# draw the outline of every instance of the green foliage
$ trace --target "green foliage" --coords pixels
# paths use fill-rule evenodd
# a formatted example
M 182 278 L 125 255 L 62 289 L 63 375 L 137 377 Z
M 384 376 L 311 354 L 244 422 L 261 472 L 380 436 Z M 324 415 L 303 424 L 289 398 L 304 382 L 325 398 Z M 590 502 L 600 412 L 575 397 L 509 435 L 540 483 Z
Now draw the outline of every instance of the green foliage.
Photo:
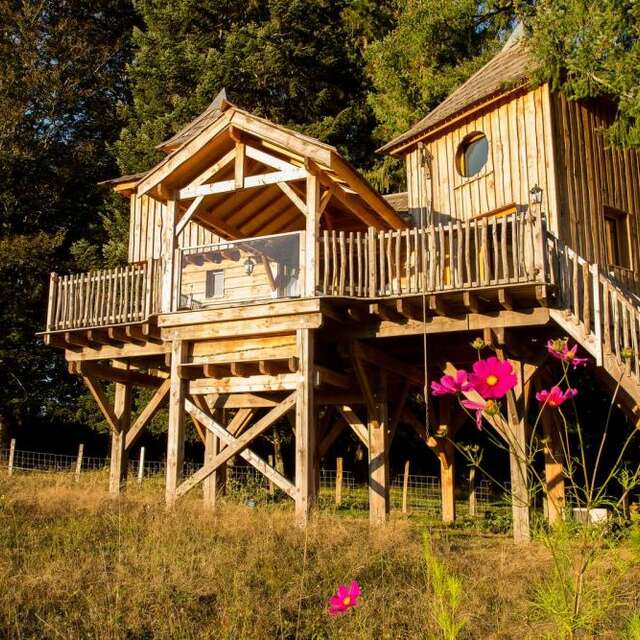
M 640 146 L 640 3 L 634 0 L 543 0 L 536 4 L 536 10 L 526 17 L 526 22 L 531 32 L 530 45 L 535 56 L 541 63 L 539 78 L 549 81 L 573 99 L 600 96 L 609 96 L 618 102 L 619 107 L 616 121 L 610 131 L 612 142 Z
M 378 126 L 377 133 L 380 139 L 387 140 L 407 130 L 496 53 L 508 35 L 516 17 L 515 3 L 498 0 L 481 1 L 471 0 L 396 0 L 396 24 L 394 29 L 366 50 L 367 67 L 373 83 L 373 90 L 368 98 L 376 117 Z
M 114 174 L 115 165 L 105 146 L 117 137 L 121 124 L 116 111 L 117 101 L 127 99 L 126 80 L 122 73 L 128 54 L 128 41 L 135 14 L 127 0 L 100 0 L 90 3 L 77 0 L 30 2 L 0 1 L 0 110 L 3 115 L 0 125 L 0 282 L 4 298 L 0 318 L 0 359 L 7 374 L 0 389 L 0 432 L 13 431 L 23 425 L 69 418 L 79 385 L 65 373 L 62 357 L 45 347 L 35 333 L 44 329 L 49 271 L 65 271 L 68 267 L 67 248 L 82 237 L 98 243 L 102 229 L 100 215 L 104 196 L 95 183 Z M 75 250 L 80 261 L 97 263 L 98 257 L 86 242 Z
M 456 640 L 467 625 L 468 621 L 460 612 L 463 599 L 463 588 L 461 580 L 451 572 L 446 563 L 439 558 L 435 550 L 429 533 L 425 532 L 423 536 L 423 553 L 428 577 L 433 595 L 431 603 L 431 613 L 434 621 L 440 632 L 438 637 L 444 640 Z
M 136 5 L 144 21 L 144 29 L 134 31 L 135 57 L 128 70 L 133 100 L 122 112 L 128 123 L 114 148 L 121 168 L 125 172 L 147 169 L 161 157 L 154 147 L 204 110 L 221 88 L 225 87 L 230 99 L 253 113 L 298 129 L 340 147 L 351 160 L 360 165 L 370 163 L 374 145 L 371 139 L 372 115 L 366 103 L 367 84 L 361 47 L 384 32 L 390 18 L 387 3 L 375 3 L 364 0 L 257 0 L 248 4 L 234 0 L 214 2 L 139 0 Z

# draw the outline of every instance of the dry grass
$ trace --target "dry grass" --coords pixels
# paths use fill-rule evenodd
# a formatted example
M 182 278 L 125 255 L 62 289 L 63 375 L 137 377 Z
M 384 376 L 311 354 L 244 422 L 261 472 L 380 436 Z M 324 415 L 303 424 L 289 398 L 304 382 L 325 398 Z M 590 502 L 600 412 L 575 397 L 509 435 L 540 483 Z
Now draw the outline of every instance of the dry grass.
M 204 512 L 195 498 L 168 514 L 162 505 L 159 488 L 131 489 L 126 499 L 112 502 L 104 492 L 104 476 L 75 487 L 65 476 L 0 476 L 0 622 L 0 638 L 125 638 L 306 639 L 319 638 L 364 639 L 435 638 L 429 607 L 429 587 L 422 558 L 421 539 L 424 522 L 397 518 L 382 530 L 370 531 L 365 519 L 319 513 L 305 533 L 293 527 L 290 506 L 254 509 L 227 503 L 215 514 Z M 467 638 L 540 638 L 544 627 L 529 622 L 529 600 L 535 580 L 549 564 L 544 549 L 534 544 L 524 553 L 504 537 L 473 536 L 456 532 L 433 532 L 443 555 L 462 577 L 465 587 L 464 612 L 470 619 Z M 363 587 L 362 607 L 334 621 L 325 614 L 326 600 L 338 583 L 358 579 Z M 611 638 L 618 637 L 614 620 L 607 623 Z

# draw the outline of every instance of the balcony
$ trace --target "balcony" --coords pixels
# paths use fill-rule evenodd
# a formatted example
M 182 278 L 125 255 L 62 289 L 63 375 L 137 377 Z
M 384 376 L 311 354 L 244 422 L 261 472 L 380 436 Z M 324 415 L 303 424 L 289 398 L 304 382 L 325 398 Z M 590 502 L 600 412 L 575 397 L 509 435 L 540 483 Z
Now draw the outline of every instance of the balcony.
M 305 232 L 295 232 L 178 249 L 173 259 L 171 311 L 184 311 L 265 301 L 301 298 L 306 277 L 314 277 L 316 297 L 371 300 L 440 294 L 453 296 L 483 290 L 485 299 L 491 299 L 492 291 L 546 283 L 549 269 L 544 228 L 522 213 L 502 217 L 452 222 L 427 227 L 389 231 L 321 231 L 315 249 L 314 274 L 305 274 Z M 163 260 L 155 260 L 120 268 L 66 276 L 52 274 L 47 319 L 47 332 L 141 323 L 160 313 L 163 281 Z

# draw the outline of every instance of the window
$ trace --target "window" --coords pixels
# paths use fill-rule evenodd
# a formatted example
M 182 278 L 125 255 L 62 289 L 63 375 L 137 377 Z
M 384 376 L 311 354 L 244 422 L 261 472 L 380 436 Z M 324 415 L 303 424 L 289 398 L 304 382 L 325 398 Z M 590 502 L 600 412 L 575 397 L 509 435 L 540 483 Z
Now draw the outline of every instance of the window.
M 460 143 L 456 156 L 456 167 L 460 175 L 464 177 L 471 177 L 480 172 L 487 162 L 488 158 L 488 138 L 482 133 L 476 132 L 469 135 Z
M 206 290 L 205 294 L 207 298 L 222 297 L 224 294 L 224 270 L 211 270 L 206 272 Z
M 605 246 L 608 265 L 617 266 L 628 269 L 631 268 L 628 243 L 629 239 L 627 217 L 625 212 L 606 206 L 604 206 L 604 213 Z

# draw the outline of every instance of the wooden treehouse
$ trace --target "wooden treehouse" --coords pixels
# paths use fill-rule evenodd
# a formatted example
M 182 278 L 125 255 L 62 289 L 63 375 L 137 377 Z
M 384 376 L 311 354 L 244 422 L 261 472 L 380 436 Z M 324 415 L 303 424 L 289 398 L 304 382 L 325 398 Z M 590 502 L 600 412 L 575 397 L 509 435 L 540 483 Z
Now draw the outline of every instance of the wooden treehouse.
M 297 521 L 305 523 L 317 492 L 320 462 L 344 429 L 352 429 L 368 451 L 370 521 L 383 522 L 389 509 L 389 453 L 397 428 L 414 428 L 441 461 L 443 519 L 454 520 L 454 448 L 439 432 L 454 438 L 458 429 L 471 423 L 458 407 L 441 400 L 430 404 L 430 419 L 413 412 L 407 398 L 422 391 L 426 382 L 473 359 L 469 341 L 483 335 L 503 357 L 511 359 L 521 381 L 507 404 L 509 418 L 499 429 L 507 442 L 527 446 L 526 404 L 533 388 L 546 380 L 544 340 L 569 333 L 592 357 L 595 372 L 606 386 L 622 377 L 622 404 L 632 414 L 640 404 L 640 364 L 636 356 L 625 363 L 620 352 L 627 346 L 638 352 L 640 301 L 635 273 L 639 263 L 640 157 L 632 151 L 607 148 L 602 132 L 613 116 L 613 106 L 604 101 L 574 102 L 528 81 L 526 52 L 515 40 L 418 124 L 382 149 L 406 160 L 408 193 L 382 197 L 333 147 L 243 111 L 220 95 L 206 111 L 160 147 L 166 157 L 147 172 L 107 183 L 131 202 L 129 266 L 51 278 L 45 341 L 64 350 L 71 371 L 82 376 L 112 430 L 110 490 L 118 494 L 125 478 L 127 454 L 159 407 L 168 402 L 166 500 L 170 505 L 202 482 L 206 504 L 213 505 L 224 484 L 226 462 L 240 455 L 294 500 Z M 295 436 L 295 474 L 287 478 L 252 450 L 253 441 L 287 415 Z M 515 538 L 527 539 L 529 526 L 525 473 L 516 455 L 510 456 Z M 182 477 L 186 418 L 190 418 L 205 446 L 202 468 L 190 477 Z M 558 518 L 564 502 L 563 469 L 548 456 L 549 518 Z M 130 393 L 135 385 L 156 389 L 149 403 L 132 422 Z M 549 448 L 557 447 L 557 432 L 551 416 L 544 423 Z M 115 401 L 111 404 L 101 387 L 105 380 L 115 382 Z

